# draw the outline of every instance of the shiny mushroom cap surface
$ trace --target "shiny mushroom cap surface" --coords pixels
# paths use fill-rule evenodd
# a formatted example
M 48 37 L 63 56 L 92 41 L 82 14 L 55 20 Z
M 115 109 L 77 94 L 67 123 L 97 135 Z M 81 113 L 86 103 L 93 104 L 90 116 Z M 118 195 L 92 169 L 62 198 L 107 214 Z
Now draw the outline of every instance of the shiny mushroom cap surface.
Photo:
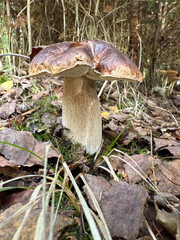
M 142 74 L 135 64 L 123 53 L 113 46 L 107 43 L 102 41 L 97 40 L 95 41 L 66 42 L 55 44 L 48 46 L 37 47 L 33 48 L 31 56 L 30 56 L 32 60 L 30 66 L 30 74 L 35 76 L 45 74 L 59 75 L 65 77 L 73 77 L 84 76 L 90 79 L 95 80 L 110 80 L 108 81 L 117 80 L 123 80 L 136 81 L 143 82 Z

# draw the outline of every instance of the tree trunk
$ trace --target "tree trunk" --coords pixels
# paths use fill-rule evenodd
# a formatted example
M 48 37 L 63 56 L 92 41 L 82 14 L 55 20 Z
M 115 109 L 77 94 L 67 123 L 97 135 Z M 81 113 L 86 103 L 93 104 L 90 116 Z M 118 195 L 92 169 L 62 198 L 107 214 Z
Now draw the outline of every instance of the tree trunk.
M 28 52 L 30 56 L 32 49 L 32 43 L 31 28 L 31 20 L 30 16 L 31 18 L 30 13 L 30 0 L 27 0 L 27 21 L 28 35 Z
M 132 18 L 130 22 L 130 38 L 129 47 L 129 51 L 132 56 L 132 60 L 138 67 L 139 63 L 139 43 L 138 30 L 140 22 L 139 5 L 138 1 L 133 0 L 132 3 L 133 14 Z

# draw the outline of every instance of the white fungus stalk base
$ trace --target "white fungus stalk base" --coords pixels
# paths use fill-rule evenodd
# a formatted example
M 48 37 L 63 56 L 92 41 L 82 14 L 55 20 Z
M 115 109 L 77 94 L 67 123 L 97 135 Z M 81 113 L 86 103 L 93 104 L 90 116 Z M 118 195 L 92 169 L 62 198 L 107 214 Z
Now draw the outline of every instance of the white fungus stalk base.
M 62 112 L 62 121 L 63 125 L 67 130 L 63 133 L 69 138 L 76 141 L 81 144 L 85 147 L 86 152 L 92 154 L 96 152 L 100 147 L 102 139 L 102 122 L 100 108 L 100 104 L 98 100 L 96 91 L 95 86 L 95 82 L 83 76 L 78 78 L 66 77 L 64 79 L 63 97 Z

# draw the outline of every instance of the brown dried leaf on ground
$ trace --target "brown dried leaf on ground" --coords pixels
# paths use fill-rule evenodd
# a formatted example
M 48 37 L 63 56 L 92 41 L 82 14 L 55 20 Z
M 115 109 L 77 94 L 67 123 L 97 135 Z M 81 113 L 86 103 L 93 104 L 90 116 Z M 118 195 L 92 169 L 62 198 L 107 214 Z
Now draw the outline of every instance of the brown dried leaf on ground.
M 124 164 L 122 160 L 117 157 L 121 157 L 123 156 L 119 154 L 115 154 L 118 156 L 116 157 L 110 157 L 109 160 L 111 164 L 111 165 L 116 173 L 119 174 L 123 174 L 124 172 L 123 164 Z
M 129 164 L 124 164 L 125 172 L 127 173 L 128 177 L 130 183 L 136 183 L 142 179 L 140 175 L 131 167 L 133 167 L 144 176 L 145 176 L 139 169 L 137 166 L 138 165 L 142 171 L 146 174 L 147 174 L 149 169 L 152 167 L 152 160 L 154 166 L 159 164 L 161 163 L 159 159 L 152 158 L 150 155 L 144 154 L 137 154 L 139 155 L 134 155 L 130 157 L 136 162 L 134 163 L 129 157 L 125 156 L 124 158 L 131 166 L 127 165 Z
M 6 209 L 13 205 L 18 204 L 16 203 L 26 204 L 29 200 L 34 190 L 32 189 L 26 189 L 28 190 L 24 190 L 19 192 L 11 193 L 8 191 L 2 192 L 5 193 L 2 198 L 0 197 L 1 200 L 0 201 L 1 207 L 2 205 L 4 209 Z
M 100 176 L 96 176 L 89 174 L 85 174 L 85 178 L 95 197 L 99 204 L 101 200 L 101 194 L 102 196 L 103 192 L 110 188 L 111 186 L 108 181 L 104 178 Z M 91 207 L 91 208 L 95 210 L 95 208 L 93 202 L 90 197 L 86 188 L 84 187 L 83 186 L 84 190 L 88 196 L 89 203 Z
M 63 92 L 63 86 L 61 85 L 59 86 L 58 86 L 54 89 L 53 94 L 59 99 L 57 100 L 62 100 Z
M 179 240 L 180 238 L 180 217 L 179 213 L 173 212 L 168 212 L 163 209 L 161 211 L 155 204 L 156 214 L 157 214 L 156 217 L 157 220 L 163 227 L 167 231 L 177 240 Z
M 96 198 L 100 203 L 101 208 L 112 237 L 123 237 L 124 239 L 131 240 L 135 239 L 138 234 L 139 230 L 143 223 L 143 213 L 145 201 L 146 201 L 147 193 L 146 189 L 144 187 L 137 185 L 129 185 L 128 183 L 119 181 L 119 182 L 108 183 L 107 181 L 102 180 L 103 178 L 92 176 L 88 174 L 85 175 L 88 184 Z
M 137 134 L 135 134 L 131 132 L 130 131 L 126 137 L 125 135 L 125 138 L 123 140 L 123 144 L 127 146 L 128 145 L 133 141 L 136 139 L 137 139 Z
M 153 239 L 149 236 L 143 236 L 145 237 L 141 237 L 136 240 L 151 240 Z
M 46 95 L 50 92 L 43 90 L 35 94 L 33 94 L 32 99 L 33 101 L 34 99 L 34 101 L 39 99 L 44 95 Z
M 46 127 L 50 127 L 55 125 L 57 120 L 57 115 L 54 114 L 49 112 L 45 112 L 41 117 L 41 121 Z
M 16 100 L 12 100 L 14 101 L 8 103 L 4 103 L 0 108 L 0 118 L 3 119 L 7 119 L 11 114 L 15 112 L 16 102 Z
M 10 162 L 5 158 L 1 156 L 0 157 L 0 170 L 1 172 L 1 168 L 8 167 L 12 167 L 13 168 L 14 167 L 15 168 L 14 164 L 11 162 Z
M 140 137 L 141 136 L 146 136 L 150 135 L 150 128 L 146 127 L 143 126 L 142 122 L 139 123 L 135 121 L 132 122 L 132 123 L 134 131 L 138 133 Z
M 34 234 L 36 229 L 38 217 L 39 217 L 41 211 L 41 207 L 37 206 L 36 206 L 31 209 L 31 210 L 24 227 L 21 233 L 19 240 L 33 240 L 34 238 Z M 54 240 L 58 239 L 58 238 L 65 227 L 70 226 L 74 224 L 74 220 L 71 215 L 75 214 L 73 210 L 69 210 L 67 211 L 63 211 L 58 213 L 55 223 L 54 228 Z M 13 219 L 2 228 L 0 230 L 0 239 L 13 239 L 13 236 L 19 227 L 24 216 L 23 212 L 21 215 L 14 219 Z M 11 216 L 23 206 L 22 204 L 17 204 L 12 206 L 0 214 L 0 222 L 1 222 Z M 45 235 L 48 236 L 49 232 L 49 228 L 51 219 L 50 216 L 50 212 L 48 211 L 46 215 L 46 222 L 45 231 L 46 231 Z
M 16 87 L 17 88 L 13 88 L 7 91 L 3 95 L 0 99 L 3 100 L 9 101 L 10 100 L 19 98 L 23 92 L 24 91 L 20 88 Z
M 118 113 L 120 114 L 115 114 L 111 116 L 117 121 L 121 122 L 122 123 L 128 120 L 133 116 L 130 114 Z
M 163 148 L 171 146 L 179 146 L 180 148 L 180 142 L 173 140 L 158 138 L 153 138 L 155 145 L 155 150 L 157 151 Z
M 180 195 L 180 160 L 175 160 L 171 162 L 163 162 L 155 169 L 155 173 L 157 185 L 158 189 L 163 192 L 167 192 L 171 193 L 175 195 Z M 152 181 L 153 180 L 153 176 L 151 175 L 150 177 Z
M 16 177 L 23 176 L 24 174 L 23 172 L 19 172 L 18 169 L 19 167 L 14 164 L 8 160 L 4 158 L 1 155 L 0 157 L 0 174 L 5 176 L 8 177 L 14 178 Z
M 162 156 L 164 155 L 168 156 L 172 156 L 173 154 L 174 158 L 179 158 L 180 156 L 180 143 L 179 145 L 173 146 L 168 146 L 163 148 L 158 151 L 158 154 Z
M 44 160 L 46 147 L 51 142 L 41 142 L 35 139 L 32 134 L 31 132 L 23 131 L 16 131 L 12 129 L 5 129 L 0 131 L 0 141 L 6 142 L 17 145 L 24 148 L 28 149 L 28 150 L 33 152 L 38 155 Z M 16 165 L 25 166 L 29 166 L 38 165 L 43 166 L 43 161 L 41 160 L 37 157 L 28 152 L 16 147 L 4 144 L 0 144 L 0 154 L 2 155 L 11 162 L 12 162 Z M 48 158 L 53 157 L 57 157 L 57 153 L 53 150 L 49 148 L 48 157 Z
M 101 204 L 102 211 L 111 234 L 111 236 L 117 236 L 122 237 L 125 239 L 131 240 L 136 239 L 140 228 L 143 224 L 143 215 L 145 200 L 146 202 L 147 193 L 145 188 L 141 186 L 137 185 L 130 185 L 125 182 L 118 181 L 120 182 L 114 182 L 109 190 L 104 192 L 102 195 Z

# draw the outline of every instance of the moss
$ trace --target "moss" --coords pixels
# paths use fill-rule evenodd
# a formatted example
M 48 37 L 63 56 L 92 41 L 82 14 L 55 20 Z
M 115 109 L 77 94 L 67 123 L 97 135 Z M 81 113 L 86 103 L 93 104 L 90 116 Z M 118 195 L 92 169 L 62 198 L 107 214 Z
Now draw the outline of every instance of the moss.
M 4 75 L 0 76 L 0 84 L 1 84 L 10 80 L 11 80 L 9 77 L 3 74 Z
M 59 138 L 58 144 L 58 148 L 60 152 L 63 156 L 63 157 L 66 162 L 68 161 L 72 161 L 77 158 L 78 154 L 79 151 L 81 147 L 80 144 L 76 143 L 71 143 L 71 141 L 69 140 L 67 140 L 63 138 L 61 138 L 60 140 Z
M 53 99 L 57 96 L 50 97 L 52 96 L 48 96 L 44 97 L 36 101 L 35 104 L 36 107 L 39 107 L 41 113 L 42 111 L 44 112 L 48 112 L 52 113 L 57 114 L 57 108 L 55 107 L 51 104 L 51 100 L 55 100 Z

